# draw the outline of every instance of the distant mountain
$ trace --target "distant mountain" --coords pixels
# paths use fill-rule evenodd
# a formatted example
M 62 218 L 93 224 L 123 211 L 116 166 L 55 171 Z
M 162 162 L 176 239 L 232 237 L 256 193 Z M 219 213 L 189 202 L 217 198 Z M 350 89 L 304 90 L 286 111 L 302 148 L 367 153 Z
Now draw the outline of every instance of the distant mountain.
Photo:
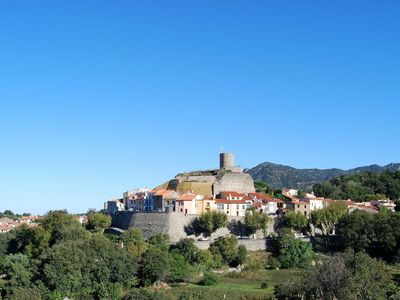
M 329 169 L 298 169 L 288 166 L 268 162 L 265 162 L 245 171 L 252 176 L 254 180 L 261 180 L 267 182 L 269 186 L 277 189 L 284 188 L 311 188 L 313 184 L 320 182 L 324 182 L 341 175 L 367 171 L 376 172 L 382 172 L 386 170 L 397 171 L 395 170 L 400 170 L 400 163 L 393 164 L 389 164 L 385 166 L 373 165 L 360 167 L 348 170 L 344 170 L 335 168 Z

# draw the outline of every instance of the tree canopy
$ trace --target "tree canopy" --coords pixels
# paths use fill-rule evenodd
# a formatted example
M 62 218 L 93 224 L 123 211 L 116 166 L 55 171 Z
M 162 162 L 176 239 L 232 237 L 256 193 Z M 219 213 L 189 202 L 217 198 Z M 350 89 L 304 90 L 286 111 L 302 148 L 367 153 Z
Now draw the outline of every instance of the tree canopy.
M 335 199 L 351 199 L 355 201 L 367 201 L 386 198 L 394 200 L 400 199 L 400 171 L 393 172 L 391 171 L 386 171 L 382 173 L 364 172 L 347 175 L 343 175 L 332 179 L 324 183 L 318 183 L 313 186 L 313 190 L 317 196 Z

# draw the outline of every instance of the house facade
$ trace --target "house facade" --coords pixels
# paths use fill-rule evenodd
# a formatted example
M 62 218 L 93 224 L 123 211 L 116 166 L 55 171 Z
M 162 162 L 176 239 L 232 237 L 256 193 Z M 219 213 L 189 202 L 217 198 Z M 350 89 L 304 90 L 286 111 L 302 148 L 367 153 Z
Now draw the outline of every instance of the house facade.
M 202 195 L 187 193 L 180 196 L 176 199 L 175 206 L 175 211 L 178 212 L 186 214 L 196 214 L 196 202 L 200 202 L 204 199 Z

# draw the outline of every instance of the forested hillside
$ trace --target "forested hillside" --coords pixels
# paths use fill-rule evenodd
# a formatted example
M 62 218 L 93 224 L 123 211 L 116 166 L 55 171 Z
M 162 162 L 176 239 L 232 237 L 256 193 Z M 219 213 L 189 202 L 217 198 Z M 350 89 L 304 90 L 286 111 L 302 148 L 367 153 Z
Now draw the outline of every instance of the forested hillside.
M 334 199 L 351 199 L 355 201 L 367 201 L 388 198 L 394 200 L 400 199 L 400 171 L 392 172 L 394 171 L 386 171 L 382 173 L 365 172 L 347 175 L 338 176 L 324 183 L 318 183 L 313 186 L 313 190 L 317 196 L 326 197 Z
M 327 181 L 338 176 L 350 174 L 361 173 L 367 171 L 379 173 L 389 170 L 394 172 L 400 170 L 400 164 L 389 164 L 384 166 L 374 165 L 360 167 L 348 170 L 344 170 L 336 168 L 326 169 L 319 169 L 315 168 L 307 169 L 298 169 L 293 167 L 267 162 L 265 162 L 245 171 L 250 174 L 254 180 L 263 181 L 267 183 L 271 187 L 275 189 L 290 188 L 294 188 L 311 189 L 314 184 Z

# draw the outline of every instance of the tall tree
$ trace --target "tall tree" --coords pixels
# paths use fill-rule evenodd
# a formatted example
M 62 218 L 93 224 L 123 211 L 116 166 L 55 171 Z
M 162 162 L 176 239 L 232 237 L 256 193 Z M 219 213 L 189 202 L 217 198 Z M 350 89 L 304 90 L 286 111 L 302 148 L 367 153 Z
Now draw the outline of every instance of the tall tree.
M 87 220 L 88 218 L 86 225 L 85 224 L 86 229 L 95 232 L 104 232 L 104 231 L 107 227 L 111 226 L 111 218 L 110 216 L 103 213 L 100 213 L 93 210 L 90 210 L 87 214 Z
M 210 212 L 202 213 L 198 219 L 198 223 L 200 227 L 201 232 L 208 236 L 211 236 L 214 232 L 220 228 L 225 227 L 227 224 L 227 215 L 221 212 L 214 211 Z
M 347 206 L 344 202 L 338 201 L 331 204 L 327 207 L 322 209 L 313 211 L 311 214 L 311 224 L 320 230 L 323 235 L 325 235 L 333 233 L 338 222 L 339 222 L 340 218 L 347 214 L 348 208 L 347 210 Z
M 269 221 L 269 217 L 265 214 L 261 213 L 257 211 L 246 211 L 244 219 L 244 224 L 249 234 L 255 234 L 257 230 L 263 230 L 265 235 L 265 231 L 267 227 Z

